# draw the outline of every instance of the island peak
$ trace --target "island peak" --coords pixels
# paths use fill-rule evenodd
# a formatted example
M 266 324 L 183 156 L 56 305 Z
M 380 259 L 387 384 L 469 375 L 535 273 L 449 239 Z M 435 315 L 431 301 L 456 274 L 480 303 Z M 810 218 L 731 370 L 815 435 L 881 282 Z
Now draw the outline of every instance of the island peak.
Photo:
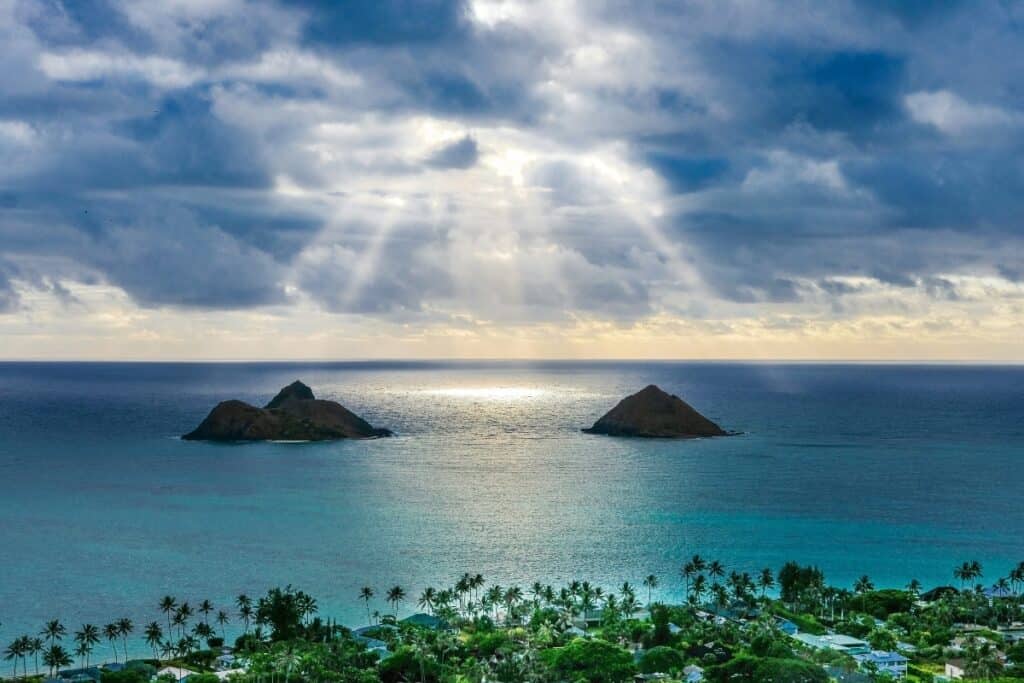
M 264 407 L 267 409 L 272 409 L 277 408 L 287 401 L 292 400 L 314 400 L 315 396 L 311 388 L 300 380 L 296 380 L 280 390 L 276 396 Z
M 390 430 L 373 427 L 365 420 L 334 401 L 316 399 L 310 387 L 297 380 L 282 389 L 263 409 L 238 400 L 226 400 L 216 405 L 197 428 L 181 438 L 188 440 L 234 441 L 288 440 L 301 441 L 319 441 L 352 438 L 359 439 L 392 436 Z
M 662 438 L 690 438 L 728 435 L 724 430 L 677 396 L 667 393 L 652 383 L 638 392 L 623 399 L 589 428 L 582 431 L 593 434 Z

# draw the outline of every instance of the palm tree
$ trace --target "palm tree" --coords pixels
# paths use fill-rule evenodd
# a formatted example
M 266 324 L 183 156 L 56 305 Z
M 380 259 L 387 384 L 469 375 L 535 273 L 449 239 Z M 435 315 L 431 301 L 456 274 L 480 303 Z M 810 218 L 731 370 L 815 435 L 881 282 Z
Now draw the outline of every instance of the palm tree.
M 225 627 L 229 622 L 229 618 L 228 614 L 224 610 L 219 610 L 216 617 L 216 622 L 220 628 L 221 632 L 221 638 L 223 639 L 225 636 Z
M 199 622 L 193 629 L 193 634 L 199 639 L 207 641 L 214 635 L 214 630 L 205 622 Z
M 58 620 L 54 619 L 47 623 L 39 634 L 48 640 L 51 647 L 55 644 L 55 641 L 64 639 L 62 638 L 66 633 L 66 629 Z
M 711 591 L 714 598 L 714 603 L 720 612 L 728 603 L 728 591 L 720 584 L 712 584 Z
M 761 589 L 761 596 L 764 600 L 766 593 L 766 591 L 774 587 L 775 581 L 771 569 L 766 567 L 762 569 L 758 578 L 758 585 Z
M 432 587 L 427 587 L 422 592 L 417 605 L 433 614 L 433 610 L 436 599 L 436 590 Z
M 35 666 L 35 672 L 37 676 L 39 672 L 39 655 L 44 649 L 44 643 L 42 639 L 38 637 L 34 637 L 29 639 L 27 643 L 27 654 L 33 655 Z
M 24 654 L 25 650 L 22 638 L 17 638 L 7 645 L 4 651 L 4 660 L 13 662 L 13 673 L 12 678 L 16 678 L 18 661 Z
M 51 676 L 54 676 L 60 668 L 71 664 L 72 660 L 66 650 L 61 645 L 51 645 L 49 649 L 44 653 L 43 659 L 44 663 L 50 668 Z
M 197 610 L 203 615 L 204 622 L 208 624 L 209 618 L 209 614 L 214 611 L 214 606 L 210 600 L 204 598 Z
M 874 589 L 874 584 L 867 575 L 863 575 L 855 581 L 853 588 L 855 593 L 861 596 L 862 608 L 862 612 L 866 607 L 866 594 Z
M 163 630 L 158 622 L 154 621 L 146 625 L 144 632 L 146 643 L 154 650 L 154 658 L 159 660 L 159 647 L 163 638 Z
M 363 600 L 367 610 L 368 622 L 372 624 L 369 604 L 371 599 L 374 597 L 375 593 L 372 587 L 368 586 L 363 586 L 360 591 L 359 597 Z
M 503 598 L 507 608 L 506 619 L 507 624 L 512 615 L 513 609 L 523 598 L 523 594 L 522 589 L 518 586 L 511 586 L 506 591 Z
M 177 600 L 172 596 L 166 595 L 160 600 L 159 609 L 167 616 L 167 630 L 169 634 L 171 631 L 171 618 L 172 614 L 177 608 Z
M 175 624 L 179 626 L 181 637 L 184 637 L 186 628 L 189 620 L 193 615 L 194 613 L 193 609 L 187 601 L 183 601 L 177 609 L 175 613 Z
M 691 580 L 696 573 L 696 570 L 692 562 L 687 562 L 681 567 L 680 572 L 684 579 L 684 599 L 689 601 L 690 585 Z
M 983 576 L 982 565 L 976 560 L 968 562 L 963 562 L 959 567 L 955 568 L 953 573 L 955 578 L 959 580 L 961 584 L 961 590 L 965 588 L 965 583 L 981 578 Z
M 649 574 L 648 576 L 643 579 L 643 585 L 647 588 L 648 596 L 648 606 L 650 606 L 652 602 L 652 590 L 658 587 L 659 580 L 657 576 L 653 574 Z
M 704 574 L 699 574 L 694 578 L 692 589 L 693 593 L 691 602 L 694 604 L 699 604 L 702 596 L 706 589 L 706 580 Z
M 916 579 L 911 579 L 911 581 L 907 584 L 906 589 L 916 600 L 920 592 L 921 588 L 921 583 Z
M 983 577 L 983 571 L 981 563 L 977 560 L 973 560 L 970 564 L 970 571 L 972 580 L 977 580 Z
M 300 614 L 305 625 L 309 617 L 318 611 L 317 600 L 310 595 L 303 592 L 299 592 L 296 599 Z
M 392 605 L 393 610 L 393 614 L 397 619 L 397 607 L 398 603 L 404 601 L 406 597 L 404 589 L 397 585 L 388 590 L 386 600 L 388 603 Z
M 474 599 L 477 599 L 479 589 L 481 589 L 485 583 L 484 577 L 478 573 L 473 576 L 470 580 L 470 586 L 474 593 Z
M 88 660 L 92 647 L 83 642 L 78 642 L 73 653 L 79 658 L 80 661 L 84 661 L 85 668 L 88 668 Z
M 236 604 L 238 608 L 240 618 L 242 618 L 244 623 L 244 634 L 248 634 L 250 620 L 253 616 L 252 601 L 246 594 L 240 594 L 236 599 Z
M 88 667 L 89 663 L 89 659 L 94 647 L 100 640 L 100 633 L 98 628 L 94 625 L 88 623 L 81 626 L 81 629 L 74 634 L 74 638 L 78 646 L 75 653 L 85 657 L 85 666 Z
M 493 611 L 493 617 L 496 622 L 497 619 L 497 609 L 503 600 L 504 592 L 501 586 L 497 584 L 493 584 L 485 593 L 485 602 Z
M 724 566 L 717 560 L 713 560 L 708 564 L 707 569 L 709 575 L 712 579 L 713 585 L 718 585 L 718 579 L 724 576 L 725 572 Z
M 104 626 L 103 631 L 105 636 L 111 644 L 115 657 L 115 662 L 118 662 L 118 652 L 115 644 L 120 637 L 120 630 L 116 623 L 109 623 Z
M 132 632 L 134 628 L 133 622 L 127 618 L 121 618 L 116 623 L 118 631 L 121 636 L 123 643 L 125 658 L 126 663 L 128 659 L 127 646 L 127 638 Z

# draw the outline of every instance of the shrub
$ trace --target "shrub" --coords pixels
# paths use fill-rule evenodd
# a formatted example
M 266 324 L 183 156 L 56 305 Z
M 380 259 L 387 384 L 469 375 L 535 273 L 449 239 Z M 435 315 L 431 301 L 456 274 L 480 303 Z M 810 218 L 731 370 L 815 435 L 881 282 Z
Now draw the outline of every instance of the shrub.
M 632 655 L 627 651 L 603 640 L 576 639 L 563 647 L 546 650 L 541 653 L 542 658 L 558 680 L 583 681 L 590 683 L 618 683 L 628 679 L 636 672 Z
M 685 660 L 682 654 L 678 651 L 670 647 L 664 646 L 658 646 L 647 650 L 639 664 L 639 669 L 641 673 L 671 673 L 682 669 L 685 665 Z

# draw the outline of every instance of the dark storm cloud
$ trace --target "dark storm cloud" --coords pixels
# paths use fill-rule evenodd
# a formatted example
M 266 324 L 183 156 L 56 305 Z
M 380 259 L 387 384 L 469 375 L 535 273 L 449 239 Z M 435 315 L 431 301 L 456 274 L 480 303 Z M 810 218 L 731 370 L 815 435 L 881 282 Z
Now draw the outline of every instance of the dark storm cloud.
M 113 282 L 142 305 L 232 309 L 287 301 L 291 283 L 331 310 L 379 315 L 428 313 L 434 300 L 457 297 L 450 250 L 458 225 L 438 229 L 407 215 L 386 219 L 346 201 L 349 187 L 402 179 L 452 179 L 484 172 L 493 151 L 487 128 L 511 131 L 534 144 L 540 160 L 526 164 L 522 180 L 546 211 L 513 247 L 522 248 L 522 297 L 542 309 L 592 310 L 623 318 L 659 310 L 673 246 L 681 248 L 714 294 L 740 303 L 787 302 L 859 292 L 840 278 L 857 275 L 950 301 L 958 292 L 948 275 L 966 269 L 1019 281 L 1024 270 L 1020 197 L 1024 195 L 1024 102 L 1014 65 L 1022 46 L 1020 5 L 997 3 L 786 2 L 736 6 L 729 3 L 581 3 L 571 21 L 539 13 L 533 20 L 474 22 L 472 3 L 441 0 L 233 0 L 209 5 L 107 1 L 18 0 L 0 20 L 0 153 L 8 162 L 0 174 L 0 311 L 19 307 L 14 280 L 34 283 L 59 297 L 58 278 Z M 658 185 L 664 207 L 653 227 L 670 245 L 653 245 L 612 196 L 622 181 L 606 182 L 582 158 L 610 148 L 633 165 L 628 172 Z M 474 131 L 446 145 L 422 144 L 412 154 L 388 145 L 388 136 L 411 142 L 382 123 L 419 118 L 443 119 L 450 131 Z M 557 254 L 561 288 L 530 274 L 536 254 Z M 374 240 L 321 239 L 332 224 L 359 223 Z M 382 267 L 358 270 L 372 243 Z M 502 235 L 474 242 L 486 256 Z M 473 187 L 453 201 L 480 204 Z M 419 174 L 427 168 L 473 172 Z M 513 209 L 510 230 L 527 210 Z
M 430 156 L 427 161 L 428 165 L 436 168 L 463 169 L 469 168 L 476 164 L 479 157 L 478 145 L 475 139 L 470 136 L 466 136 L 457 141 L 445 146 Z
M 297 8 L 309 14 L 303 34 L 311 42 L 332 45 L 373 44 L 388 45 L 414 45 L 455 39 L 466 32 L 466 3 L 461 0 L 349 0 L 342 2 L 327 0 L 284 0 L 283 6 Z

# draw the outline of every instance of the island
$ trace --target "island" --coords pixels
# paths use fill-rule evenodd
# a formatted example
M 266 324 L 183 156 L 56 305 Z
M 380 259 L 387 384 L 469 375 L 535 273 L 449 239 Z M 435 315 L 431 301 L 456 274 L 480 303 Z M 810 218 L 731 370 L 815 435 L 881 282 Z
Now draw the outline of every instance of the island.
M 694 438 L 728 435 L 726 431 L 701 414 L 680 398 L 666 392 L 654 385 L 650 385 L 642 390 L 623 399 L 589 428 L 581 431 L 592 434 L 657 438 Z
M 219 403 L 200 424 L 197 428 L 181 437 L 186 440 L 229 441 L 319 441 L 343 439 L 362 439 L 392 436 L 392 431 L 373 426 L 335 401 L 316 399 L 310 387 L 298 380 L 283 388 L 265 407 L 260 408 L 238 400 L 229 400 Z

